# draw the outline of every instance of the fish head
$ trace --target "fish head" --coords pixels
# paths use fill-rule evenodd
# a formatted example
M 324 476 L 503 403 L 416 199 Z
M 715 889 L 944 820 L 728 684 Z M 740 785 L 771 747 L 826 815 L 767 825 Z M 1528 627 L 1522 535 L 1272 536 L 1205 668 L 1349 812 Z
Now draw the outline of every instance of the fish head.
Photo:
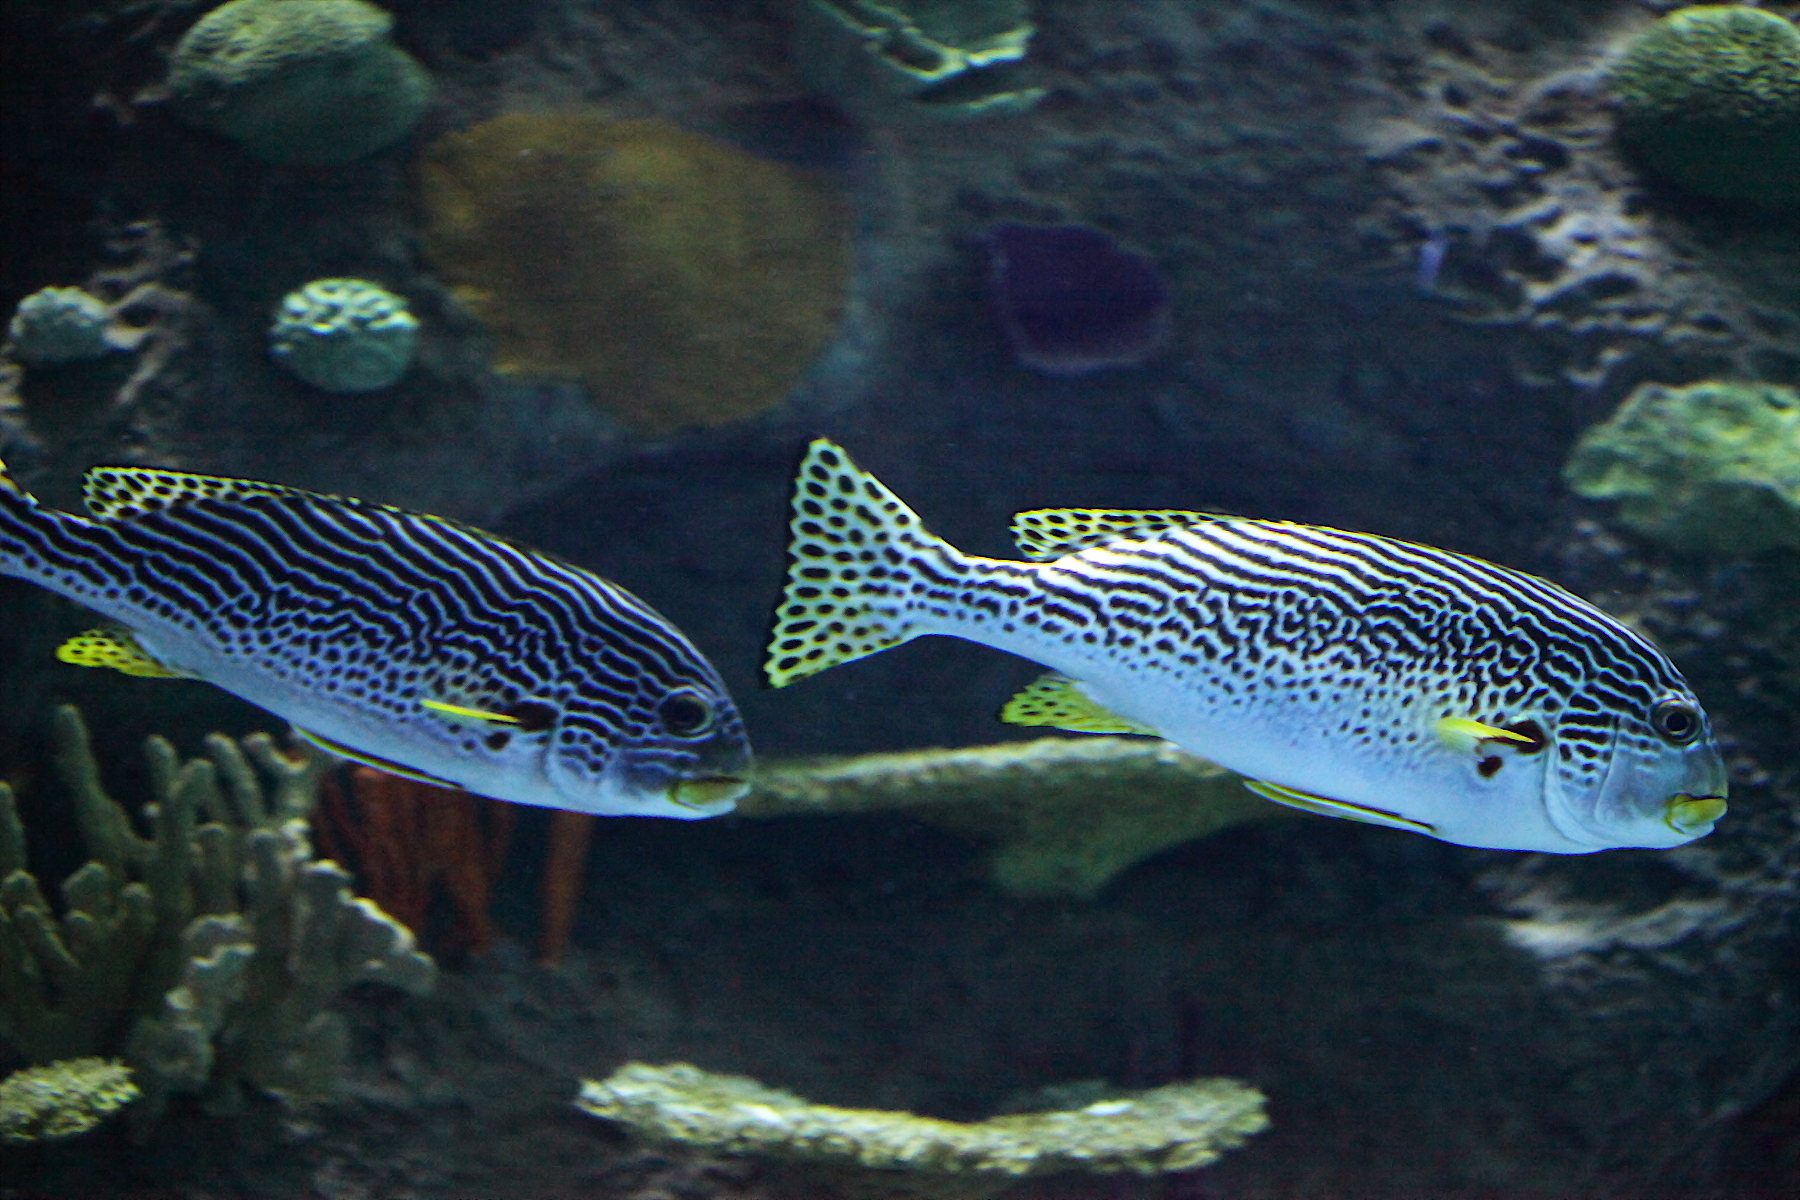
M 1726 811 L 1727 777 L 1721 753 L 1704 709 L 1686 689 L 1660 691 L 1620 705 L 1571 703 L 1556 723 L 1553 739 L 1554 769 L 1546 774 L 1546 805 L 1551 821 L 1562 835 L 1583 849 L 1672 848 L 1706 836 Z
M 553 786 L 569 808 L 596 814 L 698 819 L 729 813 L 748 790 L 752 758 L 743 719 L 722 683 L 706 669 L 672 681 L 644 679 L 623 695 L 617 686 L 586 688 L 564 700 L 545 766 Z

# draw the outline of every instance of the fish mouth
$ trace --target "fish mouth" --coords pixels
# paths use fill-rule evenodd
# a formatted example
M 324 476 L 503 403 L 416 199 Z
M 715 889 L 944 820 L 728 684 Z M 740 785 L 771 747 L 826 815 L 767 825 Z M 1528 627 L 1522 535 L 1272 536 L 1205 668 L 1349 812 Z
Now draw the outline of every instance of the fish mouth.
M 668 795 L 672 802 L 684 808 L 696 810 L 720 809 L 732 805 L 750 790 L 749 780 L 740 777 L 725 775 L 711 775 L 678 779 L 669 789 Z
M 1696 796 L 1678 792 L 1665 806 L 1664 823 L 1675 832 L 1684 836 L 1693 837 L 1706 833 L 1727 810 L 1726 797 L 1711 795 Z

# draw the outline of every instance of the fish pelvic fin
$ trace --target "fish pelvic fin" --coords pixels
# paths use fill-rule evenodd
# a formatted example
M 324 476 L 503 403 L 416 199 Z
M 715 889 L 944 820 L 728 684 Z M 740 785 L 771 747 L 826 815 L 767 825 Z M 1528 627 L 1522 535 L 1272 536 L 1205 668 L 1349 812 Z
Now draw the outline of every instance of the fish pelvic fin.
M 1059 673 L 1051 672 L 1040 677 L 1010 699 L 999 714 L 1002 721 L 1023 726 L 1046 726 L 1073 732 L 1100 734 L 1128 734 L 1160 736 L 1155 729 L 1114 713 L 1097 704 L 1080 689 L 1078 682 Z
M 812 441 L 797 472 L 790 524 L 789 569 L 764 667 L 772 687 L 783 687 L 807 675 L 890 648 L 920 635 L 901 604 L 921 555 L 961 555 L 923 527 L 918 515 L 869 473 L 858 468 L 843 449 L 826 439 Z

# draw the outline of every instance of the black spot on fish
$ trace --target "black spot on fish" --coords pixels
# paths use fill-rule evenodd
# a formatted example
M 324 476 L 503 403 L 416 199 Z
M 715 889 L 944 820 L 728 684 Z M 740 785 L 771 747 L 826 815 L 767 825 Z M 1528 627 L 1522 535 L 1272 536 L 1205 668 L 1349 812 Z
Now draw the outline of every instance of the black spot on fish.
M 1504 764 L 1502 759 L 1498 756 L 1488 756 L 1478 763 L 1477 769 L 1482 778 L 1491 778 L 1500 771 Z

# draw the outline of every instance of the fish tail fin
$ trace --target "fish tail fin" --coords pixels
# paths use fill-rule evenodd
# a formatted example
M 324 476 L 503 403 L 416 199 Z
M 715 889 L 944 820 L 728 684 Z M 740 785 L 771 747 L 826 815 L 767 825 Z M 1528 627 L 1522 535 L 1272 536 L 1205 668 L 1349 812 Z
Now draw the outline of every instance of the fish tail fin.
M 764 668 L 773 688 L 900 644 L 924 633 L 906 613 L 902 601 L 922 555 L 944 567 L 964 556 L 924 528 L 917 514 L 872 475 L 856 466 L 844 450 L 827 439 L 812 441 L 797 473 L 792 507 L 789 572 Z

